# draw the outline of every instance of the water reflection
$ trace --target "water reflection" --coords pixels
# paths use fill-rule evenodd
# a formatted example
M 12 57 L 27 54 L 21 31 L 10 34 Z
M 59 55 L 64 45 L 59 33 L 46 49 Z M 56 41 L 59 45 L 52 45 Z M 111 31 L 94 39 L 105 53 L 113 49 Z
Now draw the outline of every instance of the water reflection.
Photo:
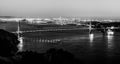
M 18 48 L 19 50 L 17 51 L 23 51 L 23 37 L 19 37 L 19 39 L 17 39 L 21 42 L 18 44 Z
M 109 50 L 113 49 L 113 40 L 114 36 L 110 34 L 108 34 L 107 37 L 108 49 L 111 49 Z
M 89 34 L 90 44 L 90 46 L 92 46 L 94 38 L 94 34 Z

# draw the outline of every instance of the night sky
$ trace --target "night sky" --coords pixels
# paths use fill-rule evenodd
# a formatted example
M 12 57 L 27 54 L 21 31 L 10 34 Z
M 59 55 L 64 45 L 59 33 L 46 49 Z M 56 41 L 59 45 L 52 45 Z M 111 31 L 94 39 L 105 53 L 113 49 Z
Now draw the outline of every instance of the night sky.
M 101 16 L 110 17 L 108 16 L 119 17 L 120 15 L 120 0 L 0 0 L 0 16 L 22 16 L 35 17 L 42 16 L 47 17 L 51 16 L 52 17 L 67 16 Z

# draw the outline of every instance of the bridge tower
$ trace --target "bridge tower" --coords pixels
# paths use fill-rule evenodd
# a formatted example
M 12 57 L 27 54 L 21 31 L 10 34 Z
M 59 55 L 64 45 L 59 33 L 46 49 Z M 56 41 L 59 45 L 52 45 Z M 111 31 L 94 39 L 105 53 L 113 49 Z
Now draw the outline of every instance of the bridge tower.
M 90 43 L 92 44 L 94 38 L 94 34 L 92 32 L 92 23 L 91 22 L 93 21 L 90 21 L 89 26 L 89 35 Z
M 93 33 L 92 32 L 92 24 L 90 20 L 89 27 L 89 34 Z

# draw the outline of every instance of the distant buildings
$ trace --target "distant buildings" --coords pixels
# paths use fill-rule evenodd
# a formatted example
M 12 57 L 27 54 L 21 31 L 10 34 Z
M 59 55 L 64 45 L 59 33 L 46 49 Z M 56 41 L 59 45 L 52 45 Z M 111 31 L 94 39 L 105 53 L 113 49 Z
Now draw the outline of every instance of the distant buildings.
M 30 24 L 35 24 L 44 23 L 42 24 L 47 23 L 51 23 L 60 25 L 73 24 L 80 25 L 85 22 L 95 21 L 102 22 L 113 22 L 116 20 L 95 20 L 87 19 L 73 18 L 65 18 L 59 17 L 61 18 L 0 18 L 1 21 L 4 22 L 16 22 L 21 21 L 22 23 L 23 19 L 25 23 L 26 22 Z
M 22 20 L 22 18 L 0 18 L 1 21 L 6 22 L 16 22 Z

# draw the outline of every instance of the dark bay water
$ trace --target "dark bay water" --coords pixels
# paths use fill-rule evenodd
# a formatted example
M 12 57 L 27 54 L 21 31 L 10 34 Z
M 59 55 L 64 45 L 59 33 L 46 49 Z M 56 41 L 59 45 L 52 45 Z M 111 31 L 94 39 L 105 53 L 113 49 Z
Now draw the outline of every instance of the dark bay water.
M 61 48 L 70 52 L 75 55 L 75 57 L 83 60 L 87 60 L 91 62 L 92 61 L 98 58 L 104 60 L 104 59 L 108 59 L 108 63 L 109 62 L 114 58 L 118 58 L 120 55 L 120 33 L 116 32 L 115 33 L 114 35 L 102 35 L 102 33 L 97 32 L 92 34 L 86 33 L 63 33 L 47 32 L 37 32 L 33 33 L 24 33 L 23 36 L 23 43 L 24 41 L 23 46 L 24 44 L 23 50 L 35 51 L 40 53 L 47 52 L 45 51 L 51 48 L 59 48 L 57 49 Z

